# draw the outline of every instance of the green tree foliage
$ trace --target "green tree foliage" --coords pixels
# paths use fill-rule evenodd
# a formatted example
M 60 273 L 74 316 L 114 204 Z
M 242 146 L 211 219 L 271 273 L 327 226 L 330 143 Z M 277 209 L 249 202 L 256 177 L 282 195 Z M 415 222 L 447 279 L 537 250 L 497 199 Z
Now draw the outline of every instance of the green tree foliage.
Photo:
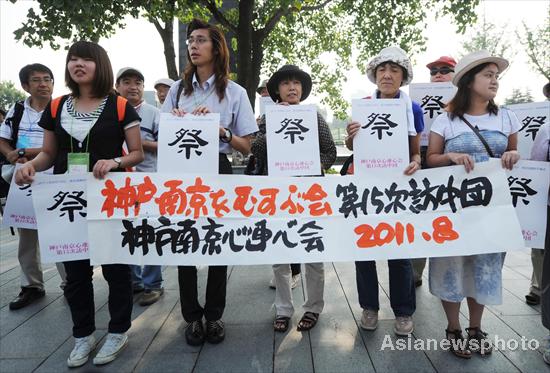
M 544 76 L 548 82 L 550 79 L 550 53 L 549 49 L 550 33 L 550 5 L 548 9 L 549 14 L 547 15 L 546 22 L 540 27 L 531 29 L 527 24 L 523 23 L 523 29 L 522 33 L 517 33 L 522 45 L 523 46 L 528 57 L 529 62 L 534 71 Z
M 144 16 L 155 25 L 163 40 L 168 71 L 171 77 L 176 77 L 175 55 L 171 39 L 174 16 L 185 23 L 195 16 L 213 20 L 233 35 L 230 45 L 236 56 L 236 81 L 247 90 L 251 103 L 255 98 L 255 90 L 262 74 L 267 76 L 284 63 L 293 63 L 310 67 L 314 82 L 314 92 L 340 116 L 344 115 L 347 104 L 341 96 L 341 87 L 346 79 L 344 72 L 355 64 L 364 72 L 366 62 L 382 48 L 391 45 L 398 45 L 413 55 L 425 49 L 425 38 L 423 34 L 429 14 L 451 15 L 459 32 L 464 32 L 466 27 L 476 20 L 475 9 L 480 0 L 273 0 L 118 0 L 38 0 L 41 10 L 39 14 L 31 10 L 21 28 L 16 31 L 16 38 L 28 44 L 41 46 L 45 42 L 58 47 L 58 39 L 86 38 L 93 40 L 112 35 L 117 29 L 124 26 L 124 17 L 128 15 L 135 17 Z
M 0 107 L 7 111 L 15 102 L 25 99 L 25 94 L 16 88 L 13 82 L 9 81 L 0 81 Z
M 509 35 L 508 29 L 508 25 L 499 26 L 486 20 L 484 14 L 481 19 L 467 34 L 463 43 L 463 47 L 464 55 L 481 50 L 487 50 L 491 55 L 505 58 L 511 61 L 517 53 L 517 51 L 509 37 L 506 35 Z
M 524 92 L 520 89 L 513 89 L 511 95 L 505 99 L 504 104 L 505 105 L 509 105 L 516 104 L 533 102 L 533 98 L 529 89 L 527 87 Z

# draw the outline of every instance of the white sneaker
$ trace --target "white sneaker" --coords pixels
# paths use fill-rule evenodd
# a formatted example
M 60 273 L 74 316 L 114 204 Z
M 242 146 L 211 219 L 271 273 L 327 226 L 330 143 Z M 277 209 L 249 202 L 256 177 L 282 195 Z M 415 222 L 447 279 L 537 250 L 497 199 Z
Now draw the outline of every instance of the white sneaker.
M 414 324 L 411 316 L 397 316 L 395 322 L 394 331 L 396 335 L 402 336 L 406 336 L 412 333 L 414 329 Z
M 291 277 L 291 289 L 293 289 L 297 287 L 300 284 L 301 280 L 300 274 L 298 274 Z
M 88 361 L 90 353 L 95 349 L 97 343 L 93 334 L 89 335 L 90 336 L 79 338 L 74 338 L 75 344 L 74 348 L 71 352 L 67 362 L 68 367 L 79 367 L 83 365 Z
M 269 283 L 269 287 L 272 289 L 276 289 L 275 280 L 275 279 L 276 278 L 272 277 Z
M 107 337 L 105 342 L 96 356 L 93 360 L 94 365 L 101 365 L 106 364 L 116 359 L 117 356 L 128 343 L 128 336 L 124 333 L 108 333 Z
M 376 329 L 378 325 L 378 312 L 373 310 L 365 309 L 364 308 L 362 315 L 360 323 L 360 325 L 362 329 L 372 331 Z

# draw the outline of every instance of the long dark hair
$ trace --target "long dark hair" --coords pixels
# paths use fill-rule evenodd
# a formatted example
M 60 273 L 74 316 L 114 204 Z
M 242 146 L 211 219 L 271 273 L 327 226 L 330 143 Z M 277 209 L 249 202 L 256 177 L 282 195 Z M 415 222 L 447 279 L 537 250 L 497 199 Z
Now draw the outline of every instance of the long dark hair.
M 451 120 L 457 117 L 461 117 L 467 112 L 471 105 L 471 89 L 469 86 L 474 80 L 476 74 L 492 63 L 488 62 L 475 67 L 462 76 L 457 85 L 458 89 L 455 95 L 447 105 L 446 110 L 449 114 Z M 487 109 L 490 114 L 497 115 L 499 110 L 493 99 L 488 101 Z
M 66 85 L 71 91 L 74 97 L 80 97 L 80 92 L 78 84 L 72 79 L 68 70 L 68 63 L 72 56 L 92 59 L 96 65 L 91 95 L 96 98 L 102 98 L 113 92 L 114 77 L 110 61 L 106 51 L 99 45 L 95 43 L 86 41 L 78 41 L 69 48 L 66 59 L 65 78 Z
M 187 30 L 187 37 L 189 37 L 194 30 L 201 29 L 208 29 L 209 36 L 212 41 L 214 58 L 214 68 L 216 92 L 221 102 L 225 96 L 225 90 L 227 87 L 229 79 L 229 51 L 223 32 L 216 26 L 210 24 L 199 19 L 193 19 L 189 24 Z M 187 53 L 187 64 L 183 73 L 184 93 L 187 97 L 193 93 L 193 84 L 192 86 L 193 76 L 197 70 L 196 66 L 192 63 L 188 48 Z

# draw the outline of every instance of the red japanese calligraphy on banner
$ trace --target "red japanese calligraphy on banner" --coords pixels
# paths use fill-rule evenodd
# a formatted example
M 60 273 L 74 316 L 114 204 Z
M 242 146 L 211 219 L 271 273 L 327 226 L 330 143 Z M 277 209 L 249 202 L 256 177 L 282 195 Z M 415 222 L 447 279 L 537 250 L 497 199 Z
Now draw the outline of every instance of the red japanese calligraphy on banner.
M 218 265 L 361 260 L 462 255 L 500 251 L 522 247 L 521 229 L 510 201 L 505 173 L 498 162 L 477 165 L 472 173 L 466 174 L 461 167 L 419 171 L 413 177 L 387 172 L 373 173 L 372 177 L 250 177 L 235 175 L 184 175 L 139 173 L 110 175 L 106 180 L 88 179 L 88 228 L 90 240 L 90 256 L 93 263 L 175 264 L 203 264 Z

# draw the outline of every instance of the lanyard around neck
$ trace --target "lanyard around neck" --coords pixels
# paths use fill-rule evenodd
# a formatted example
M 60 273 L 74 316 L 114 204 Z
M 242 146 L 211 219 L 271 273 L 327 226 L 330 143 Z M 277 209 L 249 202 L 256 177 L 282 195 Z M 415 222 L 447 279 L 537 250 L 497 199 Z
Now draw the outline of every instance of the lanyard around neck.
M 211 96 L 215 89 L 215 84 L 212 84 L 206 92 L 200 97 L 200 101 L 197 97 L 196 92 L 198 90 L 194 89 L 193 92 L 193 98 L 195 106 L 195 109 L 201 105 Z M 199 87 L 201 86 L 199 82 Z
M 89 128 L 87 133 L 84 139 L 87 139 L 85 153 L 88 153 L 89 145 L 89 144 L 91 140 L 91 130 L 93 126 L 92 124 Z M 73 128 L 74 118 L 72 114 L 68 113 L 70 117 L 71 121 L 70 126 L 70 132 L 71 132 L 70 136 L 74 139 L 73 135 L 72 137 L 73 132 Z M 73 105 L 74 111 L 76 114 L 76 101 L 77 100 L 73 99 Z M 73 141 L 71 139 L 70 143 L 71 147 L 71 153 L 74 153 L 73 145 Z

